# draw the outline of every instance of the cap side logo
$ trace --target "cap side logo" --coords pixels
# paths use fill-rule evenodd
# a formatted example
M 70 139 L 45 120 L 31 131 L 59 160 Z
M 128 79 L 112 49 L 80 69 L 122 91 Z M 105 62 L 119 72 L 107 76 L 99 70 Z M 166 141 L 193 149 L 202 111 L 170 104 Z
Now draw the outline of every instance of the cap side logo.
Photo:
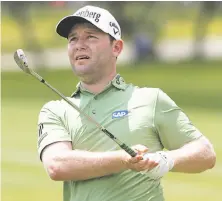
M 111 22 L 109 23 L 110 27 L 114 28 L 113 29 L 114 35 L 118 34 L 118 32 L 120 36 L 120 31 L 118 26 L 113 22 Z
M 38 126 L 39 138 L 41 136 L 43 132 L 42 132 L 44 127 L 43 124 L 44 123 L 40 123 Z

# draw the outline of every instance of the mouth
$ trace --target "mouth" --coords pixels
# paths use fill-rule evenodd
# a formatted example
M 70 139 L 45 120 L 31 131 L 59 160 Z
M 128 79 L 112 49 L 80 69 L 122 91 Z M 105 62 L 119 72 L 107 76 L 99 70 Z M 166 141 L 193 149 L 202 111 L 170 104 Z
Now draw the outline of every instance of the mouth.
M 79 61 L 82 60 L 86 60 L 90 59 L 90 57 L 86 55 L 78 55 L 80 56 L 76 56 L 75 60 Z

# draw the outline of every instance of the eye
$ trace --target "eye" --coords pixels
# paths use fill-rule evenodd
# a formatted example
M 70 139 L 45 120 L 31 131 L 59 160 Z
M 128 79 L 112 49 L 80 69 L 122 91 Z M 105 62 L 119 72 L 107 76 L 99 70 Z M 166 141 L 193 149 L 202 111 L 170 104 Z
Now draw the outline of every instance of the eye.
M 70 39 L 69 37 L 69 42 L 76 41 L 77 39 L 77 37 L 71 37 Z
M 91 38 L 97 38 L 95 36 L 91 35 L 88 36 L 89 40 Z

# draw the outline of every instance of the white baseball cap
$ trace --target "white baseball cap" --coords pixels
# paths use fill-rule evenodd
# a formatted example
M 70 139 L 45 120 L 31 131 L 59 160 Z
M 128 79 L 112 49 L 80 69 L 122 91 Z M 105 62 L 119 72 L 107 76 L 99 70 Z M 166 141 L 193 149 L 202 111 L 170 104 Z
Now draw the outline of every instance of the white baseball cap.
M 69 33 L 74 25 L 80 22 L 88 21 L 104 32 L 110 35 L 116 39 L 117 40 L 121 39 L 121 30 L 119 25 L 115 18 L 114 18 L 110 12 L 102 8 L 93 6 L 85 6 L 76 11 L 73 15 L 67 16 L 60 20 L 56 27 L 56 32 L 61 36 L 67 38 Z

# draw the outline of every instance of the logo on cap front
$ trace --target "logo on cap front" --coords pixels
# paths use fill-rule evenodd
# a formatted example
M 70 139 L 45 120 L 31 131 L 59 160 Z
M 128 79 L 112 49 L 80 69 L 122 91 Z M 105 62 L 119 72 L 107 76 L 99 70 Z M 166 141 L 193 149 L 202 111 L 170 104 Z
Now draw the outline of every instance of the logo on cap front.
M 81 11 L 80 11 L 74 15 L 79 16 L 85 18 L 94 19 L 94 21 L 98 23 L 100 19 L 101 15 L 100 13 L 88 10 L 88 9 Z

